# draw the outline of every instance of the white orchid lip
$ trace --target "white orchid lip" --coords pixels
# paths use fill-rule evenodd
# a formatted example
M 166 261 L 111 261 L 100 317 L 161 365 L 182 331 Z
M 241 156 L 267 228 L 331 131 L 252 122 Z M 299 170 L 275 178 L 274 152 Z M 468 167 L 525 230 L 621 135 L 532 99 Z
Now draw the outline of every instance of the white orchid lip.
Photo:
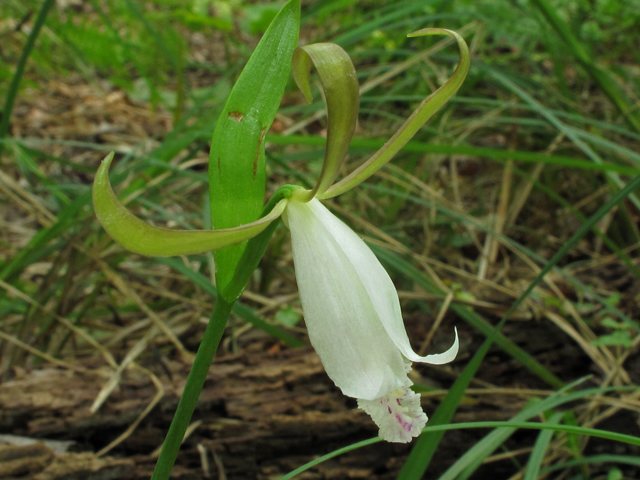
M 391 441 L 407 441 L 417 434 L 415 426 L 427 421 L 419 406 L 419 396 L 412 396 L 407 388 L 412 384 L 407 375 L 411 361 L 441 365 L 452 361 L 457 354 L 459 346 L 457 332 L 452 346 L 445 353 L 423 356 L 417 355 L 412 349 L 404 325 L 397 293 L 393 282 L 373 253 L 358 235 L 336 217 L 315 198 L 306 203 L 292 197 L 283 215 L 291 232 L 294 263 L 300 296 L 310 341 L 320 357 L 329 376 L 345 395 L 359 399 L 364 410 L 371 414 L 381 428 L 381 437 Z M 401 405 L 400 398 L 410 406 Z M 411 414 L 405 419 L 405 410 Z
M 358 407 L 370 415 L 379 428 L 381 437 L 385 440 L 400 443 L 407 443 L 420 434 L 429 419 L 422 410 L 420 402 L 420 395 L 406 387 L 401 387 L 376 400 L 358 400 Z

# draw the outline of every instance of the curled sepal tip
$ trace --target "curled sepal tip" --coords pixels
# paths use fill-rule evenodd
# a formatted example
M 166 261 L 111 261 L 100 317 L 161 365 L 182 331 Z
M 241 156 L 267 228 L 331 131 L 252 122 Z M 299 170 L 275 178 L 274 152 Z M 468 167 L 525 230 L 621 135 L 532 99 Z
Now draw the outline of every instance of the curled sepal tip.
M 297 48 L 294 52 L 292 62 L 292 70 L 297 84 L 308 102 L 312 101 L 309 79 L 311 64 L 315 66 L 320 78 L 327 105 L 327 118 L 328 124 L 326 149 L 322 172 L 313 190 L 306 194 L 307 202 L 316 195 L 324 193 L 333 183 L 344 161 L 351 140 L 355 131 L 359 107 L 359 89 L 355 69 L 349 55 L 338 45 L 331 43 L 318 43 Z
M 94 208 L 97 217 L 110 236 L 128 250 L 144 255 L 161 256 L 188 255 L 216 249 L 244 241 L 255 236 L 266 228 L 268 224 L 279 217 L 285 209 L 288 200 L 282 200 L 266 215 L 257 221 L 234 228 L 219 230 L 173 230 L 151 226 L 130 213 L 120 202 L 113 191 L 108 176 L 109 168 L 114 156 L 113 151 L 102 161 L 95 178 L 92 191 Z
M 318 198 L 330 198 L 341 194 L 353 188 L 371 176 L 392 158 L 439 109 L 457 92 L 467 75 L 470 65 L 470 55 L 468 47 L 463 38 L 455 31 L 439 28 L 427 28 L 412 33 L 407 36 L 412 37 L 431 35 L 439 35 L 443 34 L 452 36 L 458 45 L 460 56 L 458 64 L 452 76 L 439 88 L 424 100 L 420 104 L 395 134 L 373 155 L 363 164 L 350 174 L 329 188 L 323 193 L 317 194 Z

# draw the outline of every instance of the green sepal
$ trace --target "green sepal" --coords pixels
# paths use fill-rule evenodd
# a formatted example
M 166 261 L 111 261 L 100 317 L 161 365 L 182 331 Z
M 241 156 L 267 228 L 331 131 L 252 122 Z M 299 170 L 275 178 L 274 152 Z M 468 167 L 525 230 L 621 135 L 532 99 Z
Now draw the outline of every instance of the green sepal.
M 234 87 L 219 118 L 214 131 L 210 153 L 209 173 L 212 225 L 213 229 L 226 229 L 252 222 L 259 218 L 264 204 L 266 173 L 264 146 L 265 136 L 276 115 L 289 76 L 291 57 L 298 40 L 300 9 L 299 0 L 291 0 L 282 9 L 272 22 L 252 55 Z M 217 287 L 223 292 L 231 279 L 247 243 L 241 244 L 215 251 Z
M 110 236 L 128 250 L 140 254 L 154 256 L 170 256 L 195 254 L 224 247 L 245 241 L 255 236 L 267 228 L 270 223 L 278 219 L 286 206 L 286 201 L 273 205 L 267 215 L 254 222 L 229 229 L 212 231 L 208 230 L 173 230 L 151 226 L 130 213 L 120 202 L 112 189 L 109 179 L 109 168 L 114 156 L 113 151 L 102 162 L 96 174 L 92 190 L 94 210 L 99 220 Z
M 338 45 L 331 43 L 316 43 L 297 48 L 294 52 L 292 61 L 294 78 L 300 89 L 308 102 L 312 100 L 309 79 L 311 63 L 315 66 L 319 74 L 327 106 L 327 141 L 322 172 L 314 189 L 306 195 L 308 201 L 316 195 L 324 193 L 333 183 L 338 174 L 345 159 L 348 148 L 356 128 L 359 106 L 359 88 L 355 69 L 349 55 Z
M 460 58 L 457 66 L 451 77 L 439 88 L 426 98 L 420 104 L 395 134 L 373 155 L 363 164 L 347 176 L 332 186 L 326 192 L 316 195 L 321 199 L 331 198 L 341 194 L 353 188 L 371 176 L 389 161 L 417 132 L 458 90 L 466 77 L 470 67 L 470 53 L 467 45 L 463 38 L 455 31 L 439 28 L 426 28 L 407 35 L 409 37 L 415 37 L 429 35 L 450 35 L 455 39 L 460 53 Z

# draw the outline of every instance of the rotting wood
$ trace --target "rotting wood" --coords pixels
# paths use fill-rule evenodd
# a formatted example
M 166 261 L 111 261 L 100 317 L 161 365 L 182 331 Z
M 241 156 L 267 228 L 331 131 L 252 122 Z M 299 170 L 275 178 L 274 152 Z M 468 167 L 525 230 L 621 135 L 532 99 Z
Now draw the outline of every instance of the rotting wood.
M 210 478 L 217 478 L 222 468 L 228 479 L 274 479 L 319 455 L 376 435 L 376 427 L 364 413 L 356 409 L 355 400 L 344 397 L 327 377 L 316 354 L 309 348 L 228 356 L 217 359 L 211 368 L 193 420 L 203 422 L 185 442 L 172 478 L 185 479 L 202 478 L 202 445 L 211 465 Z M 85 450 L 98 451 L 124 431 L 150 402 L 157 390 L 147 376 L 129 368 L 117 388 L 96 414 L 91 414 L 90 406 L 104 383 L 104 377 L 50 367 L 29 372 L 16 370 L 15 379 L 0 385 L 0 431 L 36 438 L 52 438 L 76 441 L 77 448 L 86 452 L 40 458 L 39 477 L 32 472 L 12 475 L 11 479 L 56 480 L 65 476 L 61 473 L 66 465 L 68 478 L 148 480 L 155 463 L 152 453 L 160 444 L 166 433 L 190 366 L 176 361 L 165 361 L 170 377 L 160 365 L 144 365 L 162 380 L 166 395 L 130 437 L 103 458 Z M 406 445 L 378 444 L 375 449 L 364 449 L 319 466 L 307 478 L 392 478 L 410 447 Z M 514 411 L 505 408 L 496 418 L 508 418 Z M 84 475 L 97 465 L 99 474 Z M 108 368 L 86 364 L 86 368 Z M 0 460 L 0 472 L 5 465 Z

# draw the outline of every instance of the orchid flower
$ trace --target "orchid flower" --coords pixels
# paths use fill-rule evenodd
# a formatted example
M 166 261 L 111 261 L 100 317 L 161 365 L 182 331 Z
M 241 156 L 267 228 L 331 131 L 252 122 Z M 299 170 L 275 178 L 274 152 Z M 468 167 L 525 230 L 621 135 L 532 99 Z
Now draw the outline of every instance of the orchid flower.
M 356 125 L 358 108 L 358 86 L 354 67 L 347 53 L 335 44 L 321 43 L 297 48 L 293 55 L 293 76 L 307 99 L 311 100 L 309 73 L 312 64 L 317 68 L 327 103 L 328 127 L 326 152 L 321 176 L 312 190 L 295 187 L 281 189 L 259 220 L 232 228 L 204 231 L 163 229 L 151 226 L 134 216 L 119 202 L 110 185 L 108 171 L 114 154 L 107 156 L 98 170 L 93 187 L 93 198 L 96 215 L 108 233 L 126 248 L 140 254 L 161 256 L 184 255 L 222 248 L 253 238 L 282 216 L 291 234 L 296 277 L 310 342 L 318 354 L 328 375 L 346 396 L 357 398 L 359 407 L 369 414 L 378 426 L 381 438 L 393 442 L 407 442 L 420 434 L 428 419 L 420 406 L 420 395 L 410 389 L 412 382 L 408 376 L 413 361 L 437 365 L 451 362 L 457 354 L 459 346 L 457 332 L 452 346 L 444 353 L 421 356 L 413 351 L 405 329 L 397 292 L 391 279 L 376 257 L 359 236 L 327 209 L 320 201 L 341 194 L 366 180 L 394 156 L 421 127 L 460 87 L 469 69 L 469 53 L 465 41 L 455 32 L 443 29 L 423 29 L 408 36 L 447 34 L 454 38 L 460 50 L 460 61 L 452 77 L 419 105 L 406 122 L 379 151 L 353 172 L 334 184 L 342 166 Z

